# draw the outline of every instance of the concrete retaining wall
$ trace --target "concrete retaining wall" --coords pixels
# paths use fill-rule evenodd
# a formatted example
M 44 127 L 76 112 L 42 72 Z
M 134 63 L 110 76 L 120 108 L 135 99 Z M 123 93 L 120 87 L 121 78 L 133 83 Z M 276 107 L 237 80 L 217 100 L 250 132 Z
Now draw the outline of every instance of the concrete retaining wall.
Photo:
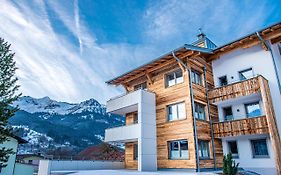
M 93 170 L 112 169 L 123 169 L 124 167 L 124 162 L 103 161 L 93 161 L 73 160 L 40 160 L 39 166 L 39 170 L 38 175 L 49 175 L 51 171 L 65 171 L 84 170 Z

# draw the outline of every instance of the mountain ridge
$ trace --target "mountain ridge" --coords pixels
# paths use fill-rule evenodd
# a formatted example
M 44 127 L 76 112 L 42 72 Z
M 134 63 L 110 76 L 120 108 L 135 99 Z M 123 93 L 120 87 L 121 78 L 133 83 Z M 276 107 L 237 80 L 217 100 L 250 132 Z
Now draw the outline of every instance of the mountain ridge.
M 19 97 L 19 100 L 12 105 L 14 106 L 18 106 L 20 110 L 9 120 L 9 122 L 15 130 L 18 130 L 18 135 L 30 142 L 26 145 L 22 145 L 20 151 L 24 153 L 29 152 L 47 152 L 51 150 L 68 147 L 68 148 L 75 152 L 80 151 L 90 146 L 99 144 L 99 143 L 103 142 L 104 134 L 104 129 L 119 125 L 124 123 L 124 117 L 108 113 L 106 113 L 106 108 L 96 100 L 94 98 L 77 103 L 59 102 L 48 97 L 39 98 L 35 98 L 28 96 Z

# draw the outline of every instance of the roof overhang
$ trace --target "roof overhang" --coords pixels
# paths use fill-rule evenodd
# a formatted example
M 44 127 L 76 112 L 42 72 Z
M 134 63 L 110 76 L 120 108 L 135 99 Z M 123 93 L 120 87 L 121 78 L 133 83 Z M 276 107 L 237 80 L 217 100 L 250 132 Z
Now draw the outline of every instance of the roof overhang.
M 132 70 L 112 79 L 106 82 L 107 84 L 114 85 L 118 85 L 122 84 L 126 81 L 127 82 L 132 79 L 134 79 L 143 76 L 148 73 L 150 73 L 156 70 L 157 70 L 156 67 L 161 64 L 162 65 L 174 59 L 172 55 L 173 51 L 179 58 L 190 57 L 200 54 L 205 55 L 213 54 L 213 50 L 196 46 L 188 44 L 186 44 L 181 47 L 172 51 L 161 56 L 151 61 Z

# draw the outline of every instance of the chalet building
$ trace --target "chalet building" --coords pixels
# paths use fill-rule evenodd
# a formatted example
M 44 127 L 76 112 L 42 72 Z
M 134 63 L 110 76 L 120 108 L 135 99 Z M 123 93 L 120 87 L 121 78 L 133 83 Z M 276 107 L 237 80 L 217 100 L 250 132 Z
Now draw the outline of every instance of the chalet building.
M 215 44 L 202 33 L 198 34 L 198 40 L 192 44 L 187 44 L 164 55 L 148 63 L 106 82 L 108 85 L 122 86 L 126 89 L 126 94 L 110 99 L 107 103 L 107 111 L 113 113 L 126 116 L 126 126 L 112 128 L 105 130 L 105 142 L 125 142 L 125 167 L 129 169 L 137 169 L 141 171 L 153 171 L 158 169 L 175 168 L 193 169 L 199 171 L 206 169 L 222 168 L 223 155 L 231 152 L 236 162 L 240 163 L 241 168 L 263 174 L 281 174 L 281 145 L 280 141 L 281 119 L 281 22 L 243 37 L 219 47 Z

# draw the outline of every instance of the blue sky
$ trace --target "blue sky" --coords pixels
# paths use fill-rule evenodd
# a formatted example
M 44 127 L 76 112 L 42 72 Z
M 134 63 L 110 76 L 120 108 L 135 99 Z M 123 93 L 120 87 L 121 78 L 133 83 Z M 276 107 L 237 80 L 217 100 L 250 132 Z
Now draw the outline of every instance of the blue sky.
M 213 42 L 219 46 L 274 23 L 281 21 L 281 0 L 246 0 L 242 1 L 232 0 L 157 0 L 69 0 L 65 1 L 55 0 L 32 0 L 28 1 L 14 0 L 2 0 L 0 15 L 0 36 L 12 44 L 12 49 L 16 54 L 15 59 L 19 68 L 17 73 L 23 94 L 38 97 L 48 96 L 59 101 L 77 102 L 85 99 L 94 98 L 103 103 L 109 98 L 122 93 L 122 88 L 107 86 L 104 82 L 182 45 L 195 41 L 198 28 L 202 29 Z

